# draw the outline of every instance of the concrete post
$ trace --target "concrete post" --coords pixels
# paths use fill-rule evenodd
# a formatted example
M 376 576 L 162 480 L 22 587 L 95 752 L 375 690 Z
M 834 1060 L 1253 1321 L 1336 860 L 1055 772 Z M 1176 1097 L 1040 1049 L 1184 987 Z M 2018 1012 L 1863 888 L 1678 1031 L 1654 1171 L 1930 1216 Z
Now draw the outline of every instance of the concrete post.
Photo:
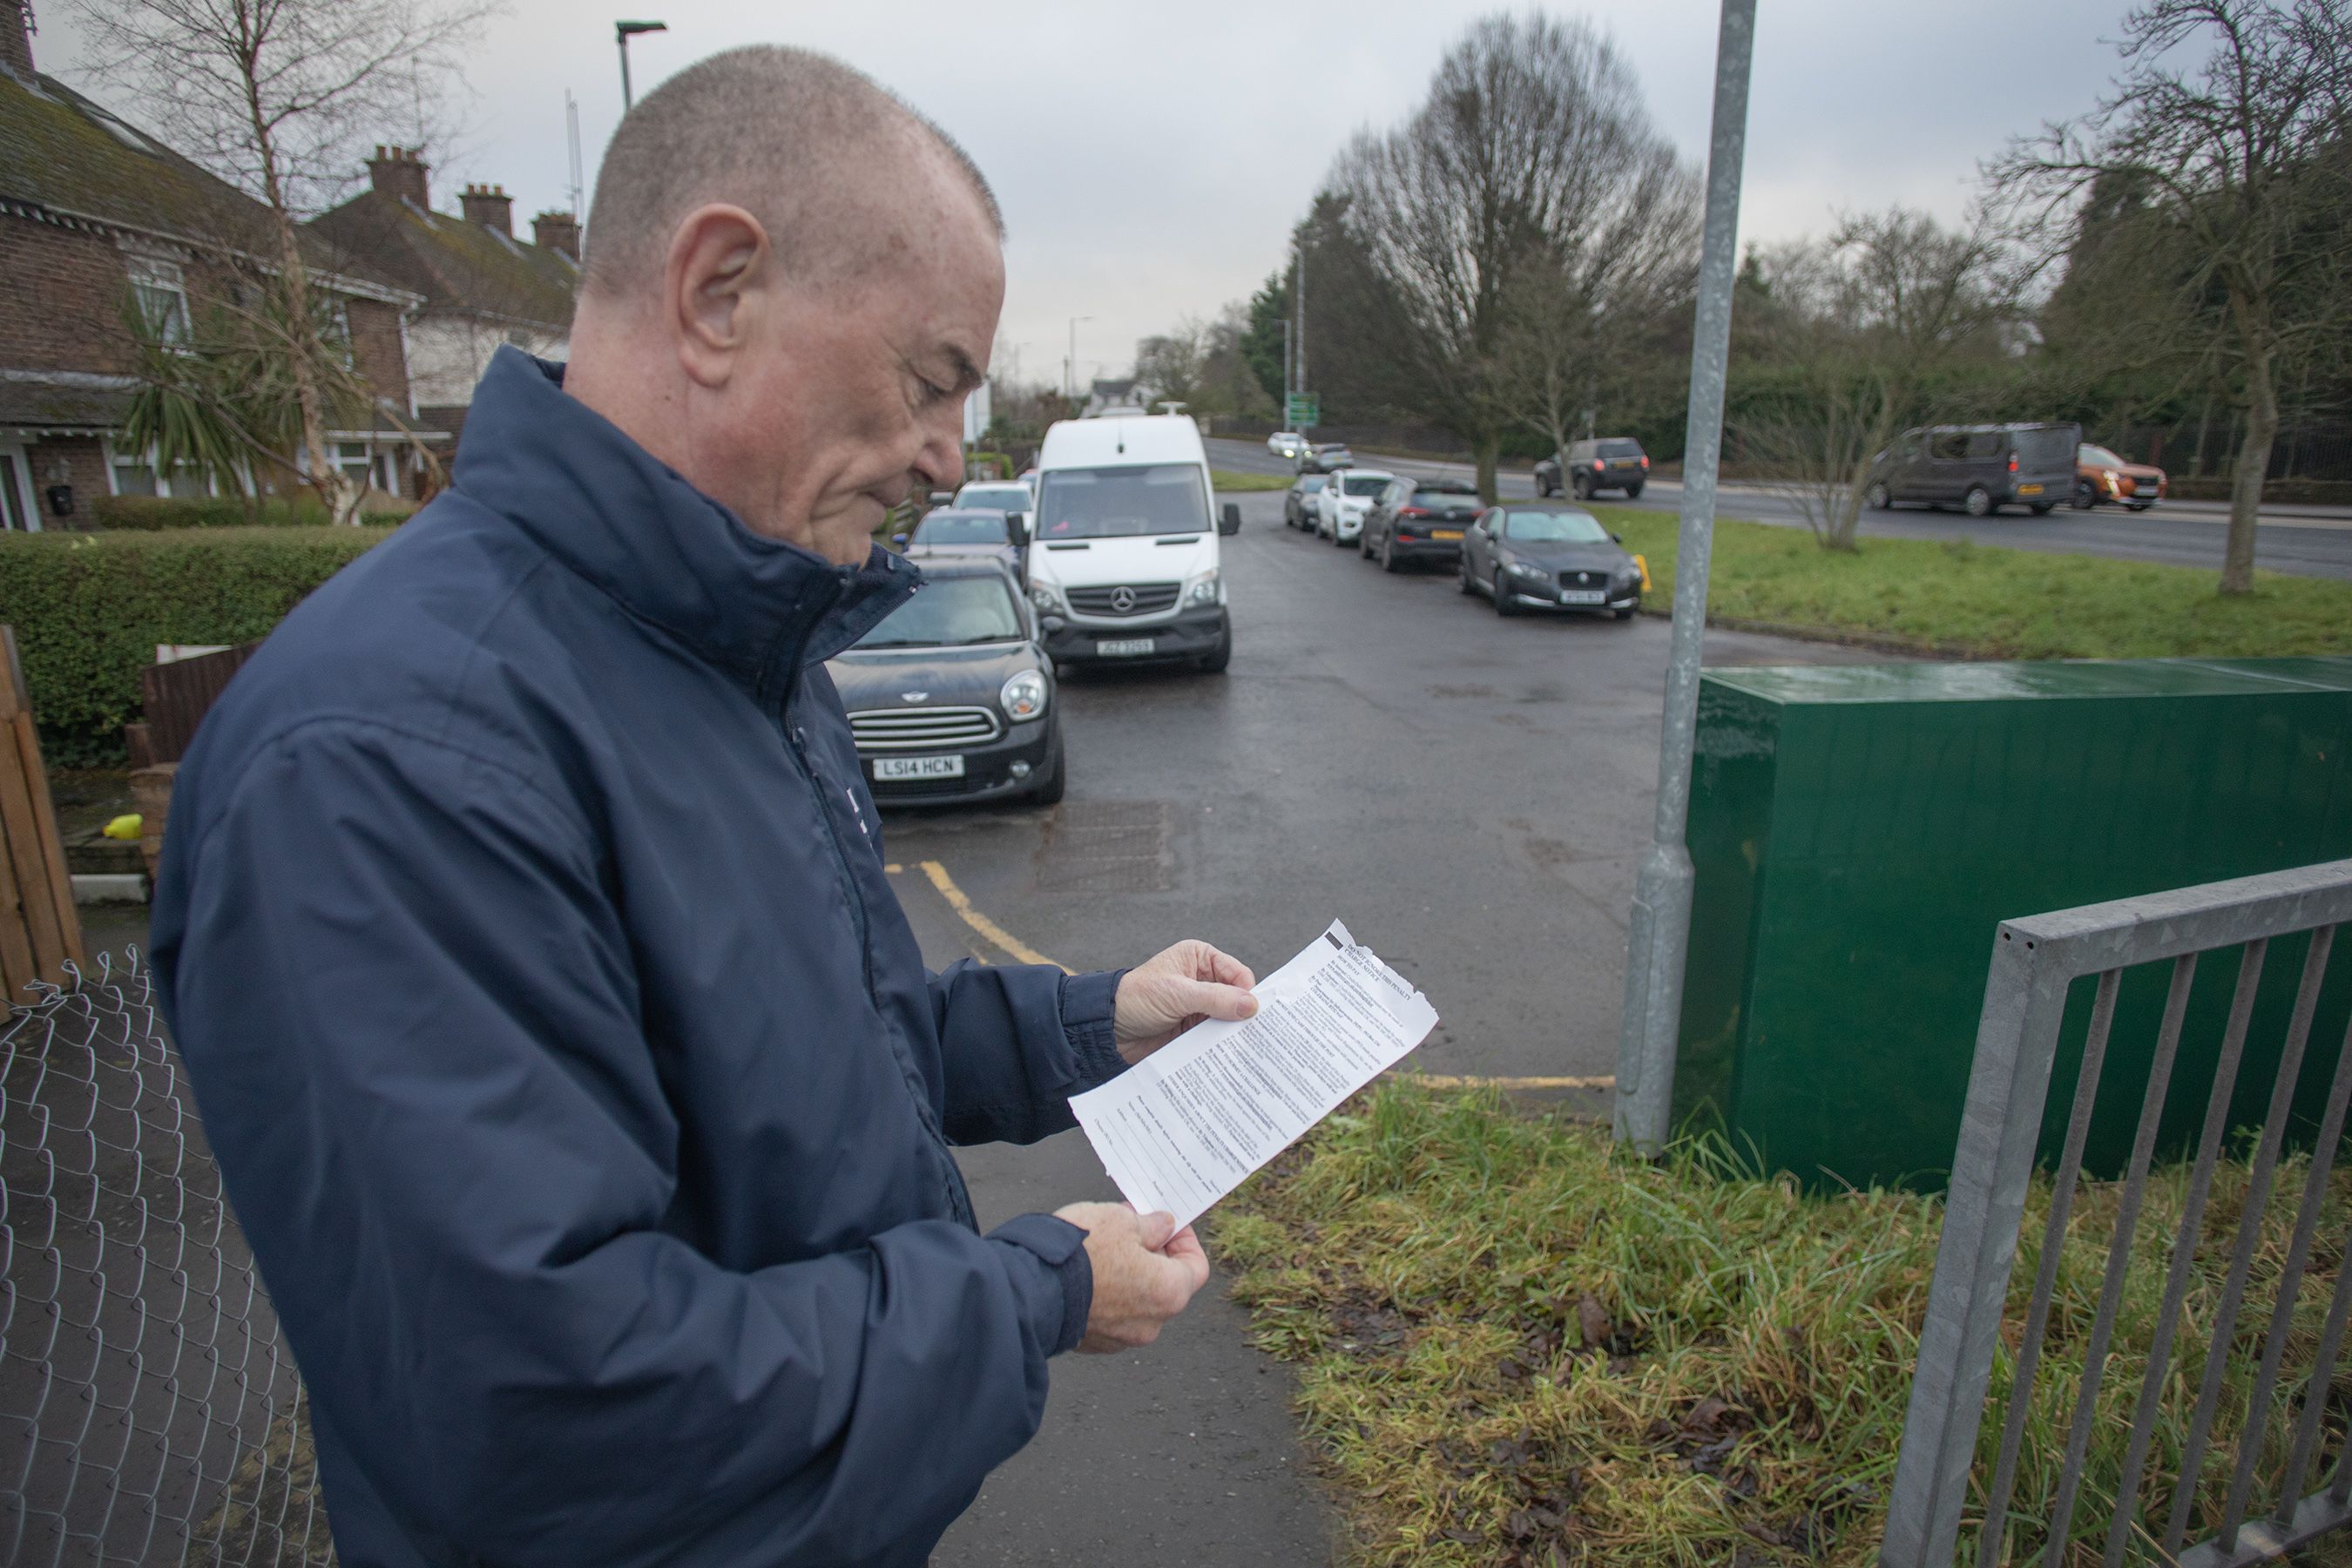
M 1641 868 L 1630 922 L 1630 944 L 1614 1111 L 1615 1136 L 1646 1153 L 1657 1150 L 1667 1138 L 1692 900 L 1693 867 L 1685 846 L 1696 714 L 1719 463 L 1756 0 L 1723 0 L 1686 427 L 1670 661 L 1667 677 L 1653 844 Z

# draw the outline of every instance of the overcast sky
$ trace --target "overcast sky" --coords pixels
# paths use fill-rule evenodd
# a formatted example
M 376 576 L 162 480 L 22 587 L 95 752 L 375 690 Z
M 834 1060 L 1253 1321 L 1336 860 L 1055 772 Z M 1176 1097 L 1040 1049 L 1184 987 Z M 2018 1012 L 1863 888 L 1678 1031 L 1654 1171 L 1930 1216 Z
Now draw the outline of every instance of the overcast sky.
M 567 0 L 513 0 L 472 52 L 467 134 L 432 175 L 436 205 L 452 210 L 464 182 L 500 182 L 515 198 L 519 231 L 531 212 L 569 204 L 563 93 L 578 98 L 588 184 L 622 107 L 612 16 L 658 16 L 671 27 L 631 45 L 638 92 L 705 54 L 748 41 L 792 42 L 831 51 L 887 82 L 960 138 L 997 186 L 1008 220 L 1009 289 L 1000 343 L 1027 378 L 1058 380 L 1075 315 L 1079 377 L 1127 368 L 1138 338 L 1250 293 L 1273 268 L 1333 155 L 1359 127 L 1393 124 L 1419 101 L 1436 60 L 1472 18 L 1496 7 L 1466 0 L 1354 0 L 1344 5 L 1195 1 L 1188 5 L 872 0 L 783 5 L 741 0 L 641 0 L 643 11 L 606 10 Z M 1747 166 L 1742 238 L 1778 239 L 1825 229 L 1834 211 L 1906 203 L 1953 218 L 1970 198 L 1978 163 L 2014 133 L 2087 108 L 2116 63 L 2111 44 L 2126 0 L 1761 0 Z M 1664 132 L 1697 163 L 1707 141 L 1717 0 L 1621 0 L 1581 9 L 1617 42 Z M 75 72 L 74 21 L 61 0 L 39 0 L 38 58 L 136 121 L 139 109 Z

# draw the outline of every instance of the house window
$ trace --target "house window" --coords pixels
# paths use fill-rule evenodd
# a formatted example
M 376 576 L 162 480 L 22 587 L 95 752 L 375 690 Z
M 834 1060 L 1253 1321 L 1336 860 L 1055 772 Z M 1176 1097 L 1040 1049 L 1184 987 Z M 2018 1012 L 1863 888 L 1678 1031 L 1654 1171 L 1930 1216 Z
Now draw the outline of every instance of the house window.
M 111 452 L 111 473 L 115 493 L 120 495 L 153 497 L 160 493 L 157 472 L 150 452 L 117 450 Z
M 184 282 L 180 268 L 173 262 L 132 256 L 126 259 L 132 293 L 145 331 L 155 341 L 169 344 L 185 344 L 191 336 L 189 308 Z
M 372 455 L 365 442 L 341 442 L 337 444 L 337 467 L 345 479 L 357 485 L 367 486 L 374 483 L 374 466 Z
M 339 299 L 330 305 L 330 340 L 340 361 L 348 369 L 354 364 L 354 356 L 352 331 L 348 301 Z

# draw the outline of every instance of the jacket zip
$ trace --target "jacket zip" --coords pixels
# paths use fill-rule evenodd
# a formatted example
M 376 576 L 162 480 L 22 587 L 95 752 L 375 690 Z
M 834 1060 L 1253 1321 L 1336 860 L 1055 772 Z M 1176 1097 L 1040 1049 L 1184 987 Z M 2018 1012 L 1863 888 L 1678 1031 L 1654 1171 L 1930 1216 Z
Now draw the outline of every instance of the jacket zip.
M 809 633 L 804 629 L 782 667 L 787 676 L 772 710 L 772 719 L 812 795 L 820 830 L 852 911 L 858 943 L 863 981 L 870 1009 L 883 1026 L 920 1124 L 932 1142 L 944 1169 L 946 1189 L 954 1219 L 976 1232 L 977 1219 L 964 1181 L 912 1063 L 907 1059 L 876 994 L 869 917 L 866 901 L 835 826 L 824 778 L 806 749 L 803 733 L 790 717 L 791 700 L 800 688 L 801 661 Z M 821 609 L 805 623 L 811 628 L 823 613 Z

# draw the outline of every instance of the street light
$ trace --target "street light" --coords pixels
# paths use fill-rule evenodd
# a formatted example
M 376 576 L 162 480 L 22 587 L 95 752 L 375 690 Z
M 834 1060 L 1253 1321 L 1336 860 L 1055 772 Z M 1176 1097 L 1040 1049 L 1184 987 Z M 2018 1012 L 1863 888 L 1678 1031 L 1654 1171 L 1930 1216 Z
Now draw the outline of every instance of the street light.
M 634 105 L 629 68 L 628 44 L 632 36 L 667 30 L 666 23 L 659 21 L 615 21 L 616 42 L 619 50 L 625 113 Z
M 1076 357 L 1076 326 L 1082 322 L 1089 322 L 1096 318 L 1085 316 L 1070 317 L 1068 355 L 1066 361 L 1066 398 L 1075 403 Z

